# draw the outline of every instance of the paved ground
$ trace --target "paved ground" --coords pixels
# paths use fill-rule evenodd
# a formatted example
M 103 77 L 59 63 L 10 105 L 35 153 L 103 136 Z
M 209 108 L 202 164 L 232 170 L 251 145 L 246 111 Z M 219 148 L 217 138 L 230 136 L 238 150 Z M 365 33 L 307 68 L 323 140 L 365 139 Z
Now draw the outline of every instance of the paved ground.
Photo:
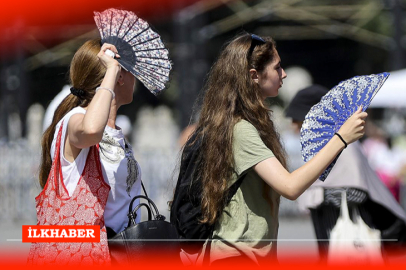
M 313 226 L 310 217 L 304 216 L 306 217 L 294 218 L 280 218 L 279 232 L 278 237 L 278 259 L 281 264 L 284 262 L 289 261 L 292 256 L 297 257 L 305 257 L 309 261 L 316 261 L 319 259 L 318 255 L 318 251 L 316 238 Z

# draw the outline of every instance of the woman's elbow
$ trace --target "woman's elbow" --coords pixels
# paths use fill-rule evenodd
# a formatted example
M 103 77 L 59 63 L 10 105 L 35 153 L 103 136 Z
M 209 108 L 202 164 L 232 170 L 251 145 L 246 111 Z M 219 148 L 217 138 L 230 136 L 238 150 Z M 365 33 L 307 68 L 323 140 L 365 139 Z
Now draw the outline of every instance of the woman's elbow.
M 90 147 L 91 146 L 98 144 L 102 140 L 103 132 L 98 132 L 90 130 L 83 130 L 82 132 L 73 138 L 71 138 L 71 143 L 76 147 L 81 149 Z
M 98 142 L 100 142 L 102 138 L 104 130 L 105 129 L 95 126 L 86 126 L 88 127 L 84 127 L 83 130 L 82 135 L 85 137 L 89 138 L 90 140 L 94 140 Z
M 85 137 L 85 140 L 86 144 L 90 146 L 98 144 L 102 140 L 103 134 L 103 132 L 88 132 L 90 133 L 86 133 L 84 137 Z
M 289 200 L 294 201 L 301 195 L 291 194 L 285 194 L 282 196 Z
M 283 192 L 282 196 L 289 200 L 294 201 L 303 193 L 298 190 L 298 189 L 291 187 L 287 187 L 285 191 L 286 192 Z
M 84 136 L 88 138 L 93 140 L 100 141 L 102 138 L 103 134 L 104 133 L 96 130 L 87 130 L 83 133 L 83 137 Z

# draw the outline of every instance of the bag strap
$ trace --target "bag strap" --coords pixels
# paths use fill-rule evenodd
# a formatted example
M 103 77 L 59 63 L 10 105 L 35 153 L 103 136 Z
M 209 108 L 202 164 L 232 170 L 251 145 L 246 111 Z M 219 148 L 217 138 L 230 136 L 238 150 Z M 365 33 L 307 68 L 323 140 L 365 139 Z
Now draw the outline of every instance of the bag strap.
M 154 215 L 155 220 L 165 220 L 165 217 L 159 214 L 159 212 L 155 209 L 157 209 L 155 205 L 154 205 L 155 207 L 152 206 L 151 203 L 150 199 L 148 195 L 145 187 L 142 180 L 141 181 L 141 185 L 144 193 L 147 199 L 148 203 L 150 207 L 150 208 L 155 210 L 155 213 L 153 210 L 152 214 Z
M 165 220 L 166 218 L 166 217 L 160 214 L 157 207 L 154 202 L 150 199 L 148 195 L 145 187 L 142 180 L 141 181 L 141 185 L 145 196 L 141 195 L 135 196 L 132 200 L 130 204 L 130 207 L 129 216 L 131 212 L 132 214 L 132 205 L 135 200 L 141 198 L 145 199 L 148 203 L 149 207 L 154 211 L 151 211 L 153 216 L 155 220 Z
M 232 198 L 236 193 L 238 189 L 241 185 L 247 174 L 248 173 L 244 173 L 235 183 L 230 186 L 227 196 L 226 204 L 227 206 L 230 202 Z M 213 239 L 212 238 L 213 231 L 211 231 L 210 234 L 209 240 Z M 210 240 L 209 242 L 211 242 Z M 213 227 L 214 229 L 214 226 Z
M 244 173 L 234 184 L 230 186 L 227 196 L 227 204 L 229 204 L 232 198 L 236 193 L 238 189 L 241 185 L 243 181 L 247 175 L 247 173 Z M 210 264 L 210 252 L 212 239 L 213 231 L 212 231 L 206 245 L 203 260 L 203 266 L 209 266 Z
M 60 153 L 62 138 L 64 120 L 62 120 L 57 136 L 55 147 L 54 158 L 50 172 L 48 176 L 46 185 L 43 190 L 45 190 L 46 187 L 50 179 L 52 179 L 54 187 L 58 195 L 58 196 L 62 197 L 65 194 L 69 194 L 65 187 L 63 183 L 63 180 L 62 167 L 60 159 Z M 50 176 L 52 174 L 54 174 L 53 180 Z
M 247 175 L 247 173 L 244 173 L 234 184 L 230 186 L 227 196 L 227 205 L 230 202 L 232 198 L 236 193 L 238 189 L 241 185 L 243 181 Z
M 148 194 L 147 193 L 144 185 L 142 179 L 141 181 L 141 185 L 144 193 L 147 198 L 149 198 Z
M 346 192 L 344 189 L 341 193 L 341 204 L 340 215 L 343 219 L 347 220 L 350 220 L 349 212 L 347 204 Z
M 210 237 L 206 245 L 204 252 L 205 252 L 204 255 L 203 259 L 202 266 L 210 266 L 210 257 L 211 243 L 211 239 Z

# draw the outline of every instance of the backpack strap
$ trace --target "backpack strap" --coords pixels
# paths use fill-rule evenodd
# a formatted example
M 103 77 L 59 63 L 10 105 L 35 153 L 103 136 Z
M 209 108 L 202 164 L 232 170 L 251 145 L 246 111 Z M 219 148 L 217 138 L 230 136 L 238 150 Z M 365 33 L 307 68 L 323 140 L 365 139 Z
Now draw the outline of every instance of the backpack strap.
M 229 204 L 232 198 L 236 193 L 238 189 L 241 185 L 247 174 L 248 173 L 244 173 L 234 184 L 230 186 L 227 197 L 227 204 Z M 212 239 L 213 231 L 212 231 L 206 245 L 205 253 L 203 259 L 203 266 L 209 266 L 210 264 L 210 252 Z
M 230 186 L 227 197 L 227 205 L 231 200 L 232 198 L 236 193 L 238 189 L 241 185 L 247 174 L 248 173 L 244 173 L 244 175 L 240 176 L 240 177 L 234 184 Z

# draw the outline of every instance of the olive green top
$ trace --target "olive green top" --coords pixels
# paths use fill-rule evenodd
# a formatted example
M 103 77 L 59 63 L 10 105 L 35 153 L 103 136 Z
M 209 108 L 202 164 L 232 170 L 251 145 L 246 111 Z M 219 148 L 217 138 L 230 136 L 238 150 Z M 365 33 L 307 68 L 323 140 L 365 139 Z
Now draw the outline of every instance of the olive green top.
M 219 259 L 242 255 L 247 256 L 255 262 L 259 263 L 265 259 L 270 259 L 275 258 L 271 255 L 276 251 L 276 241 L 278 230 L 278 214 L 280 195 L 270 188 L 266 184 L 252 168 L 260 162 L 274 156 L 271 150 L 262 141 L 256 128 L 247 121 L 243 120 L 235 124 L 233 138 L 233 152 L 235 164 L 235 173 L 230 181 L 229 185 L 231 185 L 240 177 L 246 174 L 244 180 L 229 204 L 225 208 L 216 225 L 213 234 L 213 239 L 210 250 L 210 261 L 212 262 Z

